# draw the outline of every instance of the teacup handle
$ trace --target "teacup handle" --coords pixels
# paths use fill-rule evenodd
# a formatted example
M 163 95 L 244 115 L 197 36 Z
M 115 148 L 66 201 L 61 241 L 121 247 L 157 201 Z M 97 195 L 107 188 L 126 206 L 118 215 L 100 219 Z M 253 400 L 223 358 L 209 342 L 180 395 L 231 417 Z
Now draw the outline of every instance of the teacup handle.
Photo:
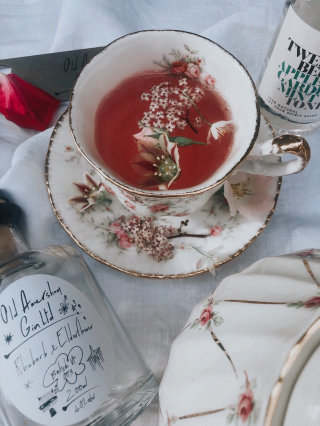
M 310 158 L 310 148 L 308 142 L 303 137 L 289 134 L 285 134 L 266 141 L 261 144 L 256 145 L 248 158 L 248 159 L 237 169 L 251 174 L 271 176 L 283 176 L 298 173 L 304 169 L 308 163 Z M 289 153 L 297 156 L 296 159 L 285 162 L 273 162 L 255 157 L 263 157 L 273 154 L 281 157 L 282 155 Z

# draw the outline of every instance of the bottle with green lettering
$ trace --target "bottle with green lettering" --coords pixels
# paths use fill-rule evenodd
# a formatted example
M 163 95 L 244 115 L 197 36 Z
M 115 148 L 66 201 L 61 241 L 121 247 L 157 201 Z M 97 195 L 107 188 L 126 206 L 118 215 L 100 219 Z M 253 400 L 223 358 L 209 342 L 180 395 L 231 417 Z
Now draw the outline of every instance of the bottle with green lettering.
M 129 424 L 153 398 L 157 392 L 157 381 L 143 360 L 82 258 L 72 246 L 51 246 L 38 250 L 31 250 L 19 232 L 18 223 L 21 210 L 0 193 L 0 425 L 5 426 L 70 426 L 106 425 L 120 426 Z
M 320 0 L 287 0 L 284 9 L 284 18 L 276 34 L 257 85 L 262 113 L 269 119 L 274 127 L 283 132 L 300 133 L 310 131 L 320 125 Z

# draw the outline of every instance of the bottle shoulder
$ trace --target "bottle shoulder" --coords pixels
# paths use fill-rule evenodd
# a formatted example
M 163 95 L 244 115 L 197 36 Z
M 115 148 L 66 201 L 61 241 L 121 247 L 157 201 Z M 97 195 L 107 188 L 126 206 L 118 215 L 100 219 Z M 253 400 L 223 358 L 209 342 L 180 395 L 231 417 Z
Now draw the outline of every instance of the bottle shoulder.
M 296 0 L 292 2 L 292 6 L 296 14 L 307 24 L 315 29 L 320 31 L 320 4 L 319 0 Z
M 34 274 L 65 275 L 74 275 L 86 266 L 78 252 L 73 247 L 60 245 L 53 245 L 37 250 L 32 250 L 24 252 L 7 261 L 0 264 L 0 276 L 1 292 L 9 284 L 17 279 Z

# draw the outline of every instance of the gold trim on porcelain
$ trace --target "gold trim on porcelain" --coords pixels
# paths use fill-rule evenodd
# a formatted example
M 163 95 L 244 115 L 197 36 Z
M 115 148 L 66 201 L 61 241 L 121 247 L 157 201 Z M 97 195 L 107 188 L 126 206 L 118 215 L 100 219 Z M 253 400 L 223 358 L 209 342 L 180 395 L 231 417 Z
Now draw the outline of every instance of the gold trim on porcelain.
M 205 268 L 200 270 L 182 274 L 171 274 L 167 275 L 161 274 L 156 274 L 142 273 L 126 269 L 113 264 L 97 255 L 80 242 L 65 223 L 58 209 L 54 203 L 49 183 L 49 159 L 52 145 L 56 132 L 61 125 L 68 111 L 66 110 L 61 116 L 57 122 L 52 132 L 50 139 L 45 162 L 45 181 L 49 197 L 50 203 L 56 217 L 69 236 L 75 241 L 77 245 L 93 258 L 101 263 L 111 267 L 117 270 L 128 274 L 134 276 L 148 278 L 168 279 L 185 278 L 195 276 L 209 271 L 209 268 Z M 256 234 L 240 249 L 224 260 L 216 264 L 215 267 L 218 267 L 233 259 L 244 252 L 249 247 L 265 228 L 269 222 L 274 212 L 278 199 L 282 182 L 282 178 L 279 176 L 277 188 L 274 199 L 274 206 L 270 211 L 263 225 L 258 230 Z M 275 136 L 275 133 L 269 121 L 264 117 L 265 120 L 273 136 Z
M 310 265 L 307 260 L 308 259 L 303 259 L 303 263 L 307 271 L 314 282 L 317 286 L 318 287 L 320 288 L 320 282 L 315 276 L 311 269 Z
M 264 426 L 275 426 L 273 423 L 274 418 L 279 401 L 280 395 L 284 385 L 284 381 L 293 367 L 298 357 L 304 348 L 304 347 L 310 340 L 320 329 L 320 317 L 313 322 L 313 323 L 304 333 L 300 338 L 296 344 L 292 347 L 280 372 L 280 376 L 279 377 L 274 385 L 270 395 L 268 403 L 264 422 Z M 284 414 L 285 415 L 288 404 L 289 398 L 287 399 Z M 297 376 L 298 378 L 303 368 L 297 372 Z M 310 352 L 308 359 L 312 355 L 313 351 Z
M 311 152 L 310 148 L 306 139 L 301 136 L 288 134 L 285 134 L 274 138 L 272 144 L 275 148 L 275 153 L 278 154 L 285 153 L 289 153 L 297 156 L 301 158 L 302 163 L 300 169 L 294 173 L 300 173 L 307 165 L 309 161 L 311 156 Z
M 191 191 L 187 191 L 183 193 L 176 193 L 172 192 L 166 193 L 157 192 L 157 193 L 140 190 L 120 182 L 111 177 L 91 160 L 81 147 L 77 140 L 72 122 L 72 107 L 75 90 L 78 81 L 83 71 L 77 76 L 72 89 L 70 97 L 70 103 L 68 109 L 68 114 L 69 124 L 75 144 L 82 155 L 97 172 L 114 185 L 132 194 L 153 198 L 160 198 L 187 197 L 201 194 L 218 186 L 224 182 L 246 159 L 252 148 L 258 136 L 260 124 L 260 109 L 258 99 L 258 94 L 252 77 L 242 63 L 234 56 L 220 45 L 205 37 L 191 32 L 178 30 L 162 29 L 164 30 L 145 30 L 129 33 L 109 43 L 103 50 L 99 52 L 85 65 L 84 69 L 88 66 L 93 59 L 102 54 L 114 43 L 127 37 L 145 32 L 172 32 L 189 34 L 208 41 L 217 46 L 236 61 L 244 71 L 250 81 L 255 97 L 256 114 L 255 121 L 255 129 L 248 148 L 241 158 L 232 168 L 227 174 L 214 183 L 198 190 Z

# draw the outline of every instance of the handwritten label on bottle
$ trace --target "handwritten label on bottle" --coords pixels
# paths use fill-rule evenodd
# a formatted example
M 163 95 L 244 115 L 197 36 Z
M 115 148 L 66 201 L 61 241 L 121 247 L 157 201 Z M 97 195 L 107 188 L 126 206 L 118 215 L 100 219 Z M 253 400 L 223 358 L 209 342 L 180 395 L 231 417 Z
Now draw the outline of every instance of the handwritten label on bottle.
M 46 425 L 71 425 L 81 421 L 92 415 L 106 399 L 110 389 L 113 367 L 113 354 L 105 334 L 105 325 L 93 305 L 75 286 L 60 278 L 49 275 L 40 274 L 22 278 L 16 281 L 2 292 L 0 298 L 0 321 L 1 327 L 0 362 L 1 388 L 4 395 L 21 413 L 21 419 L 25 418 Z

